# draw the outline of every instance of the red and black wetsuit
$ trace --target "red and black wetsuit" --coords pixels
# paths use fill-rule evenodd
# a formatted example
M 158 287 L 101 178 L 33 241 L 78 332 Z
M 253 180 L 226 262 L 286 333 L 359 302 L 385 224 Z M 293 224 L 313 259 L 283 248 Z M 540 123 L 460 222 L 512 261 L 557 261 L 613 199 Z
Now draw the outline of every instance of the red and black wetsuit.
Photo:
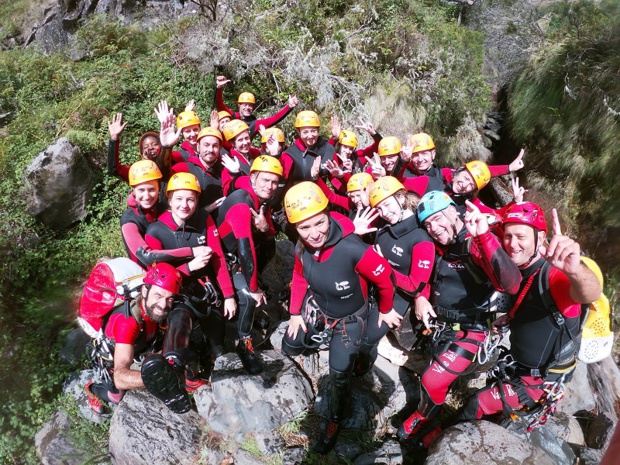
M 260 249 L 263 242 L 276 233 L 271 218 L 271 209 L 267 203 L 260 201 L 252 187 L 249 177 L 243 176 L 237 180 L 237 190 L 228 195 L 218 210 L 217 222 L 219 233 L 230 263 L 234 286 L 237 292 L 239 308 L 238 329 L 240 338 L 250 336 L 253 322 L 256 303 L 249 293 L 259 291 L 258 281 Z M 262 205 L 265 205 L 264 214 L 269 226 L 268 231 L 264 233 L 255 229 L 252 211 L 259 212 Z
M 288 185 L 291 186 L 303 181 L 313 181 L 311 174 L 311 169 L 315 159 L 318 155 L 321 159 L 321 165 L 333 159 L 335 152 L 334 147 L 328 143 L 325 139 L 319 137 L 315 145 L 311 148 L 307 148 L 299 138 L 281 154 L 280 160 L 283 167 L 283 176 L 287 181 Z M 326 171 L 321 168 L 321 176 L 325 175 Z
M 174 150 L 171 155 L 172 159 L 172 165 L 179 163 L 186 162 L 192 157 L 198 157 L 198 153 L 196 151 L 192 146 L 189 141 L 184 141 L 180 146 L 179 150 Z
M 365 148 L 354 150 L 350 157 L 353 164 L 351 172 L 345 173 L 342 179 L 331 177 L 329 178 L 336 191 L 343 194 L 346 193 L 346 185 L 352 175 L 363 172 L 368 162 L 367 160 L 372 157 L 374 153 L 378 151 L 378 143 L 382 140 L 382 136 L 377 132 L 372 136 L 373 140 L 373 143 Z M 342 161 L 336 152 L 333 159 L 339 166 L 342 166 Z M 327 142 L 334 147 L 339 140 L 331 138 Z
M 136 251 L 141 247 L 144 249 L 148 247 L 144 238 L 149 225 L 157 220 L 157 218 L 164 208 L 161 202 L 156 203 L 154 207 L 148 210 L 142 209 L 131 193 L 127 200 L 127 208 L 121 217 L 120 221 L 122 238 L 129 258 L 143 267 L 148 265 L 141 262 L 136 256 Z
M 259 127 L 262 125 L 266 128 L 272 127 L 278 123 L 291 112 L 293 108 L 289 107 L 288 104 L 277 113 L 270 117 L 262 119 L 258 119 L 253 114 L 246 118 L 243 117 L 239 112 L 235 112 L 226 106 L 223 99 L 223 87 L 221 87 L 216 89 L 215 100 L 216 107 L 218 111 L 226 111 L 232 115 L 232 119 L 239 119 L 245 122 L 249 127 L 250 138 L 253 139 L 258 132 Z
M 387 313 L 392 310 L 394 292 L 391 267 L 388 262 L 354 234 L 354 225 L 349 219 L 333 211 L 330 215 L 328 237 L 323 247 L 316 251 L 298 246 L 296 249 L 289 310 L 292 315 L 300 315 L 307 293 L 311 293 L 317 305 L 326 317 L 329 325 L 338 320 L 330 343 L 329 356 L 330 369 L 340 373 L 350 373 L 361 343 L 366 336 L 365 322 L 368 318 L 368 291 L 369 285 L 374 285 L 378 298 L 378 312 Z M 304 333 L 300 330 L 295 340 L 285 334 L 283 342 L 283 352 L 290 354 L 298 353 L 304 350 Z
M 222 183 L 224 195 L 228 195 L 232 192 L 237 189 L 237 181 L 240 177 L 250 175 L 251 160 L 260 155 L 260 150 L 252 147 L 247 157 L 243 155 L 235 149 L 231 149 L 229 155 L 232 158 L 239 160 L 240 168 L 239 172 L 235 173 L 231 173 L 228 169 L 224 168 L 222 176 Z
M 200 158 L 196 157 L 191 157 L 185 162 L 175 164 L 172 168 L 172 174 L 180 172 L 187 172 L 193 174 L 198 179 L 201 190 L 199 201 L 199 208 L 202 208 L 212 203 L 223 196 L 222 180 L 223 172 L 223 168 L 220 162 L 216 161 L 213 166 L 207 168 L 202 162 Z
M 513 372 L 513 380 L 501 384 L 494 383 L 476 392 L 468 401 L 459 419 L 464 420 L 478 419 L 503 412 L 504 408 L 499 390 L 502 389 L 505 400 L 512 409 L 517 409 L 525 404 L 526 399 L 520 398 L 517 385 L 521 384 L 534 403 L 544 395 L 542 384 L 546 381 L 554 382 L 562 375 L 562 371 L 545 373 L 544 369 L 554 360 L 556 350 L 567 341 L 560 341 L 561 332 L 553 318 L 550 310 L 545 307 L 539 288 L 539 277 L 542 267 L 547 266 L 543 257 L 529 267 L 521 271 L 523 278 L 518 294 L 519 298 L 523 295 L 521 303 L 509 313 L 513 315 L 510 321 L 510 354 L 517 364 L 510 367 Z M 550 268 L 548 286 L 555 305 L 564 318 L 568 329 L 573 335 L 579 331 L 581 304 L 574 301 L 570 296 L 571 282 L 564 273 L 555 268 Z
M 468 370 L 475 360 L 479 345 L 484 341 L 487 333 L 486 319 L 492 317 L 487 313 L 489 296 L 496 290 L 513 294 L 517 292 L 522 279 L 518 269 L 501 247 L 498 239 L 489 231 L 479 236 L 470 238 L 464 225 L 457 235 L 455 242 L 444 248 L 437 247 L 432 284 L 431 302 L 437 314 L 437 320 L 451 325 L 453 329 L 443 333 L 446 337 L 435 340 L 434 358 L 421 376 L 421 398 L 418 411 L 425 417 L 433 416 L 444 401 L 451 383 Z

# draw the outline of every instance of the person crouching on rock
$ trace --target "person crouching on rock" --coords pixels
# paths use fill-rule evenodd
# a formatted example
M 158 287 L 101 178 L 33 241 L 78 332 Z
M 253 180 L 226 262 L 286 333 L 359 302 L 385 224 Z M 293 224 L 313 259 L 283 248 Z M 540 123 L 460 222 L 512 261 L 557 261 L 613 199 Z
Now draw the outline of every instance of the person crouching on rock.
M 135 300 L 129 301 L 113 310 L 104 328 L 105 343 L 101 345 L 107 353 L 95 354 L 107 360 L 113 359 L 112 379 L 96 384 L 90 381 L 85 387 L 91 409 L 98 414 L 103 414 L 105 410 L 103 401 L 118 404 L 123 397 L 126 390 L 144 388 L 145 385 L 140 371 L 131 369 L 134 358 L 153 347 L 157 338 L 162 332 L 160 324 L 165 323 L 175 297 L 180 292 L 182 276 L 173 266 L 166 263 L 158 263 L 148 269 L 141 292 Z M 170 398 L 168 402 L 176 402 L 176 399 Z
M 329 343 L 330 386 L 329 407 L 329 421 L 314 447 L 317 453 L 326 454 L 334 447 L 343 421 L 346 417 L 350 398 L 350 380 L 370 316 L 371 311 L 379 313 L 374 319 L 376 325 L 392 328 L 400 326 L 401 316 L 392 308 L 394 292 L 391 267 L 387 261 L 355 235 L 353 223 L 343 215 L 328 211 L 328 199 L 316 184 L 306 181 L 291 188 L 285 196 L 284 207 L 289 222 L 295 226 L 300 238 L 296 246 L 291 295 L 289 328 L 283 338 L 282 351 L 288 355 L 300 355 L 313 341 L 312 335 Z M 374 285 L 378 296 L 378 311 L 376 305 L 369 308 L 368 288 L 370 284 Z

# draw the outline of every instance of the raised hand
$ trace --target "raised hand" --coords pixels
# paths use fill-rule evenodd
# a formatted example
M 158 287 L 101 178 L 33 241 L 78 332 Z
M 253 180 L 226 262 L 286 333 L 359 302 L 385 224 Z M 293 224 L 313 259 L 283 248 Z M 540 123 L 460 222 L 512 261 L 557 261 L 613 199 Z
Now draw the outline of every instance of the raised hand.
M 371 172 L 372 176 L 375 180 L 386 175 L 386 170 L 381 164 L 380 158 L 376 152 L 373 156 L 367 159 L 368 163 L 371 168 Z
M 174 116 L 171 111 L 164 120 L 160 123 L 160 142 L 163 147 L 173 147 L 177 143 L 181 133 L 181 129 L 179 129 L 175 132 L 174 128 L 175 126 L 175 120 Z
M 363 235 L 368 233 L 375 232 L 377 228 L 370 225 L 379 217 L 379 213 L 377 210 L 370 207 L 366 207 L 365 209 L 357 211 L 353 222 L 355 226 L 355 234 L 359 235 Z M 378 245 L 374 247 L 381 256 L 380 250 Z
M 268 137 L 266 144 L 266 148 L 267 154 L 272 156 L 276 156 L 279 154 L 280 150 L 280 146 L 276 136 L 274 132 L 271 132 Z
M 298 104 L 298 97 L 295 95 L 291 95 L 293 96 L 289 96 L 288 100 L 287 104 L 288 103 L 289 108 L 295 108 Z
M 344 172 L 340 166 L 333 160 L 327 160 L 326 164 L 326 168 L 332 177 L 338 178 L 342 178 L 344 176 Z
M 240 160 L 236 157 L 232 157 L 227 154 L 221 154 L 221 162 L 224 167 L 232 174 L 239 173 L 240 169 Z
M 374 127 L 371 122 L 365 122 L 360 116 L 359 118 L 359 124 L 354 126 L 356 127 L 355 128 L 366 131 L 366 132 L 372 136 L 376 135 L 376 131 Z
M 311 168 L 311 176 L 313 180 L 317 180 L 319 177 L 321 165 L 321 158 L 320 156 L 316 156 L 316 157 Z
M 527 190 L 520 186 L 518 177 L 514 177 L 511 181 L 511 184 L 513 192 L 514 201 L 518 203 L 523 202 L 524 195 L 527 191 Z
M 253 209 L 251 211 L 253 218 L 255 228 L 259 231 L 263 232 L 267 232 L 269 229 L 269 224 L 267 221 L 265 214 L 265 205 L 261 205 L 258 212 Z
M 122 122 L 122 113 L 118 113 L 113 116 L 112 121 L 108 122 L 108 127 L 110 135 L 110 139 L 115 141 L 119 140 L 120 135 L 123 131 L 128 122 Z
M 475 237 L 483 234 L 487 232 L 489 228 L 488 222 L 485 215 L 482 214 L 477 206 L 468 200 L 466 200 L 467 211 L 464 216 L 464 222 L 468 232 L 472 237 Z
M 232 81 L 228 79 L 224 76 L 217 76 L 216 79 L 216 86 L 218 89 L 223 87 L 227 84 L 231 82 Z
M 173 108 L 169 108 L 166 100 L 162 100 L 164 101 L 160 101 L 158 105 L 154 110 L 159 122 L 161 123 L 168 118 L 168 117 L 171 113 L 174 116 Z
M 333 115 L 330 120 L 331 126 L 331 132 L 333 139 L 338 139 L 340 135 L 341 129 L 341 124 L 339 118 L 335 115 Z
M 193 99 L 189 100 L 185 107 L 184 111 L 193 111 L 195 108 L 195 101 L 196 100 Z
M 550 241 L 548 246 L 541 246 L 539 250 L 543 257 L 554 267 L 564 272 L 565 274 L 570 275 L 577 273 L 581 265 L 580 255 L 580 247 L 578 243 L 568 237 L 562 234 L 557 210 L 554 208 L 552 212 L 553 236 Z
M 219 130 L 219 115 L 217 111 L 218 110 L 213 110 L 210 115 L 210 127 L 214 128 Z
M 408 135 L 406 139 L 407 140 L 406 145 L 403 146 L 401 150 L 400 155 L 401 159 L 406 163 L 409 163 L 411 160 L 414 146 L 411 142 L 411 135 Z
M 524 163 L 523 158 L 525 151 L 524 149 L 521 149 L 518 155 L 509 165 L 509 171 L 512 172 L 518 171 L 524 167 Z

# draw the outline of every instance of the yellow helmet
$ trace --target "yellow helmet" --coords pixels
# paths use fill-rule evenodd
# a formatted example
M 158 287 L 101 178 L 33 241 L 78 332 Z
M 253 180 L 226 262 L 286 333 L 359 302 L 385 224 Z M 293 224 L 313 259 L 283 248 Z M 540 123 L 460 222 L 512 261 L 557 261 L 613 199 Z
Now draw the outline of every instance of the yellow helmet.
M 272 134 L 273 133 L 279 143 L 283 143 L 285 142 L 285 138 L 284 133 L 281 129 L 273 127 L 265 130 L 262 135 L 261 140 L 261 144 L 262 144 L 266 143 L 271 133 Z
M 229 111 L 224 110 L 218 112 L 218 117 L 220 121 L 225 118 L 232 118 L 232 116 Z
M 196 192 L 199 194 L 201 193 L 201 189 L 198 180 L 195 175 L 185 172 L 180 172 L 173 175 L 170 179 L 168 183 L 166 193 L 167 195 L 171 192 L 178 190 L 191 190 Z
M 364 189 L 373 183 L 373 178 L 369 173 L 363 172 L 352 175 L 347 183 L 347 192 L 351 192 Z
M 320 127 L 320 120 L 318 114 L 313 111 L 302 111 L 297 114 L 295 121 L 295 128 L 310 127 Z
M 155 162 L 151 160 L 141 160 L 132 164 L 129 170 L 128 179 L 129 177 L 129 185 L 132 187 L 148 181 L 162 179 L 162 174 L 159 168 Z
M 370 188 L 369 197 L 370 206 L 374 207 L 385 199 L 393 195 L 397 192 L 405 189 L 402 183 L 392 176 L 384 176 L 375 181 Z
M 176 122 L 177 128 L 182 129 L 194 125 L 201 125 L 201 121 L 199 117 L 196 112 L 192 111 L 185 111 L 180 113 L 177 117 Z
M 244 122 L 238 119 L 234 119 L 225 124 L 223 130 L 223 134 L 227 141 L 229 141 L 233 139 L 241 133 L 249 129 L 248 125 Z
M 603 280 L 603 275 L 601 270 L 597 263 L 593 260 L 588 257 L 582 256 L 581 255 L 581 260 L 597 277 L 599 281 L 601 286 L 603 286 L 604 285 Z
M 478 190 L 479 190 L 486 186 L 489 182 L 491 178 L 491 174 L 487 164 L 479 160 L 475 160 L 467 163 L 464 165 L 466 170 L 470 173 L 475 183 Z
M 284 207 L 289 223 L 294 224 L 298 223 L 315 215 L 325 210 L 328 205 L 328 199 L 318 185 L 309 181 L 304 181 L 290 188 L 286 194 L 284 200 Z
M 418 133 L 410 136 L 410 143 L 413 147 L 412 153 L 435 149 L 435 145 L 432 139 L 429 134 L 423 133 Z
M 261 155 L 254 160 L 251 166 L 250 173 L 257 171 L 264 172 L 272 173 L 282 177 L 283 174 L 283 169 L 281 164 L 279 160 L 272 156 L 265 155 Z
M 238 98 L 237 103 L 247 103 L 254 104 L 256 103 L 255 98 L 255 96 L 250 92 L 243 92 L 239 94 Z
M 357 136 L 351 131 L 345 130 L 341 130 L 338 142 L 342 145 L 350 146 L 354 148 L 355 149 L 356 148 L 358 143 L 357 138 Z
M 379 143 L 378 150 L 378 154 L 380 157 L 393 155 L 400 154 L 402 147 L 402 143 L 398 138 L 393 136 L 389 136 L 382 139 Z
M 218 138 L 221 143 L 223 139 L 220 131 L 210 126 L 207 126 L 201 130 L 197 137 L 197 141 L 200 141 L 203 137 L 208 136 L 212 136 Z

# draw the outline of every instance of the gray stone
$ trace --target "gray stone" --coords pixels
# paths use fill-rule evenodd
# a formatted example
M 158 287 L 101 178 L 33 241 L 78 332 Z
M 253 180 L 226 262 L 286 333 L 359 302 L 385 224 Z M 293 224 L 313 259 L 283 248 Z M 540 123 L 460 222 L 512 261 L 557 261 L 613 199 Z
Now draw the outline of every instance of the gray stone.
M 366 465 L 381 464 L 398 465 L 403 463 L 403 457 L 400 444 L 394 441 L 386 441 L 380 448 L 375 451 L 363 454 L 356 458 L 353 465 Z
M 579 411 L 593 411 L 596 407 L 596 402 L 588 378 L 588 369 L 586 364 L 578 363 L 573 373 L 572 378 L 566 385 L 565 396 L 558 405 L 558 411 L 566 413 L 568 415 L 573 415 Z
M 85 352 L 85 348 L 90 339 L 90 337 L 80 328 L 76 328 L 65 337 L 65 341 L 63 347 L 59 353 L 59 357 L 67 364 L 74 365 L 80 362 Z
M 102 416 L 95 414 L 89 405 L 87 395 L 83 387 L 91 380 L 97 381 L 93 370 L 88 370 L 84 370 L 70 378 L 66 382 L 63 390 L 65 394 L 71 395 L 76 401 L 80 414 L 89 421 L 96 423 L 101 423 L 107 419 L 109 415 Z M 117 406 L 111 403 L 109 406 L 113 410 Z
M 589 423 L 587 432 L 586 441 L 587 446 L 594 449 L 605 449 L 613 434 L 615 425 L 614 419 L 607 413 L 602 413 L 598 415 Z
M 109 450 L 115 464 L 130 464 L 134 465 L 147 464 L 192 464 L 196 462 L 200 452 L 200 441 L 205 422 L 194 410 L 184 414 L 176 414 L 171 411 L 160 401 L 143 389 L 135 389 L 127 392 L 114 414 L 110 423 L 110 435 Z
M 579 448 L 579 465 L 599 465 L 603 457 L 604 453 L 602 450 L 589 448 L 585 447 Z
M 256 376 L 247 375 L 236 354 L 227 354 L 219 358 L 212 379 L 212 391 L 201 389 L 194 393 L 198 411 L 207 421 L 211 429 L 219 433 L 234 436 L 241 440 L 246 433 L 270 431 L 279 426 L 294 419 L 297 415 L 308 408 L 313 398 L 312 386 L 305 376 L 291 360 L 272 350 L 259 352 L 265 368 L 264 372 Z
M 91 197 L 95 179 L 95 173 L 81 153 L 79 147 L 74 146 L 65 138 L 61 138 L 38 155 L 28 166 L 24 191 L 27 196 L 27 207 L 29 212 L 46 225 L 55 229 L 63 229 L 86 216 L 88 212 L 87 208 Z
M 544 451 L 513 435 L 501 426 L 485 421 L 478 421 L 459 424 L 446 430 L 431 447 L 425 465 L 486 465 L 490 464 L 505 465 L 519 463 L 525 465 L 558 465 Z

